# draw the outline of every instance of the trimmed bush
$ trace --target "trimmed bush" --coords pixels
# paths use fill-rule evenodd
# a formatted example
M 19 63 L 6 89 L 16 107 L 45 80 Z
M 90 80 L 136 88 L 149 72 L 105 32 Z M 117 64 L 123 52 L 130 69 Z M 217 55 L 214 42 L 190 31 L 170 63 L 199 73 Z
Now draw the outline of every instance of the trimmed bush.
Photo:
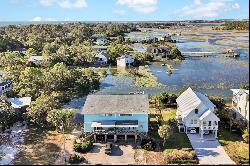
M 141 143 L 141 146 L 144 150 L 151 151 L 155 150 L 156 146 L 156 143 L 151 139 L 143 139 Z
M 85 159 L 84 158 L 79 156 L 75 154 L 71 155 L 70 155 L 69 159 L 69 163 L 72 164 L 78 164 L 84 161 Z
M 84 153 L 86 153 L 90 151 L 93 145 L 93 142 L 88 140 L 89 141 L 85 141 L 81 143 L 78 143 L 74 142 L 74 144 L 73 148 L 75 152 Z

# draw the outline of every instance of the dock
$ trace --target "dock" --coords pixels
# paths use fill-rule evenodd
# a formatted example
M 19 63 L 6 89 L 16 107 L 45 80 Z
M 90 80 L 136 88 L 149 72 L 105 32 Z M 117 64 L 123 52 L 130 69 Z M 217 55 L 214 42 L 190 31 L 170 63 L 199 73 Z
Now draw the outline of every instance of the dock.
M 240 54 L 233 52 L 182 52 L 182 55 L 185 57 L 207 57 L 211 56 L 224 55 L 227 57 L 239 57 L 240 55 Z

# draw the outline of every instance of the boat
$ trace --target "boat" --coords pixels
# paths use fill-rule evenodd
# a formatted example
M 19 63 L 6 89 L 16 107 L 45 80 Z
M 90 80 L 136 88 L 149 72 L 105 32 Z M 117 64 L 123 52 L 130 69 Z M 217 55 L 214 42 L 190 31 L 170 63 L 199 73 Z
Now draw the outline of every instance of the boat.
M 166 66 L 166 64 L 164 63 L 162 64 L 160 65 L 162 66 Z

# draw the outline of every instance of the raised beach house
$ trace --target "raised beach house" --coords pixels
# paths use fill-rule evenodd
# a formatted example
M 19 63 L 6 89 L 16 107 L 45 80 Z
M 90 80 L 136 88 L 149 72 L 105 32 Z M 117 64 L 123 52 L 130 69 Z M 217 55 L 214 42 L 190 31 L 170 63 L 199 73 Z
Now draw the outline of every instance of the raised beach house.
M 233 107 L 235 114 L 235 118 L 239 120 L 246 121 L 248 124 L 248 128 L 249 126 L 249 90 L 239 89 L 231 89 L 232 93 L 233 91 L 232 106 Z
M 218 123 L 220 120 L 215 113 L 216 109 L 216 106 L 204 95 L 191 89 L 192 88 L 189 88 L 179 96 L 176 101 L 177 101 L 177 110 L 176 117 L 179 124 L 179 130 L 184 129 L 185 132 L 188 133 L 192 130 L 194 130 L 201 135 L 201 138 L 203 138 L 204 133 L 212 133 L 217 139 Z
M 126 142 L 131 139 L 134 141 L 141 139 L 147 135 L 148 131 L 148 110 L 149 106 L 148 95 L 140 94 L 136 95 L 89 95 L 86 100 L 82 113 L 84 117 L 84 132 L 88 134 L 94 134 L 94 141 L 113 141 L 115 142 L 120 141 L 124 141 Z
M 124 67 L 132 65 L 134 62 L 134 58 L 130 55 L 125 55 L 121 57 L 118 57 L 117 60 L 117 66 Z

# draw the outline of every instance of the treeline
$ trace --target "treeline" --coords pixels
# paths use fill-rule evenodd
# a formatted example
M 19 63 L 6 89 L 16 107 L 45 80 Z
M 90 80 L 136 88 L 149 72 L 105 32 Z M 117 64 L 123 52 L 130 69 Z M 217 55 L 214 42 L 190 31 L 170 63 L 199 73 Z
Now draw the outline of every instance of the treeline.
M 155 23 L 151 22 L 153 23 L 137 23 L 137 27 L 138 26 L 141 28 L 154 28 L 163 29 L 168 28 L 172 26 L 183 26 L 187 25 L 185 23 L 177 22 L 161 22 Z
M 226 21 L 228 22 L 224 22 L 226 23 L 221 26 L 223 26 L 223 30 L 249 30 L 249 21 Z
M 43 49 L 48 43 L 60 47 L 60 45 L 65 45 L 69 46 L 74 45 L 81 44 L 86 41 L 90 43 L 94 41 L 94 37 L 91 37 L 95 34 L 101 34 L 107 37 L 116 37 L 132 31 L 136 30 L 136 25 L 132 24 L 115 24 L 111 23 L 105 24 L 97 24 L 75 23 L 69 24 L 44 24 L 32 25 L 16 26 L 12 25 L 4 27 L 1 27 L 0 32 L 0 50 L 1 52 L 9 50 L 15 50 L 21 47 L 34 48 L 38 53 L 42 53 Z
M 32 66 L 25 58 L 21 56 L 17 53 L 11 52 L 0 53 L 0 64 L 7 73 L 7 79 L 11 80 L 13 84 L 12 90 L 8 94 L 9 97 L 21 97 L 28 96 L 32 97 L 32 101 L 31 105 L 27 110 L 27 118 L 33 122 L 39 124 L 48 122 L 46 120 L 47 113 L 51 110 L 61 108 L 63 104 L 68 102 L 71 99 L 75 97 L 80 97 L 87 94 L 91 91 L 99 88 L 100 80 L 104 77 L 105 73 L 92 70 L 91 68 L 85 68 L 68 66 L 63 63 L 56 63 L 55 65 L 47 67 Z

